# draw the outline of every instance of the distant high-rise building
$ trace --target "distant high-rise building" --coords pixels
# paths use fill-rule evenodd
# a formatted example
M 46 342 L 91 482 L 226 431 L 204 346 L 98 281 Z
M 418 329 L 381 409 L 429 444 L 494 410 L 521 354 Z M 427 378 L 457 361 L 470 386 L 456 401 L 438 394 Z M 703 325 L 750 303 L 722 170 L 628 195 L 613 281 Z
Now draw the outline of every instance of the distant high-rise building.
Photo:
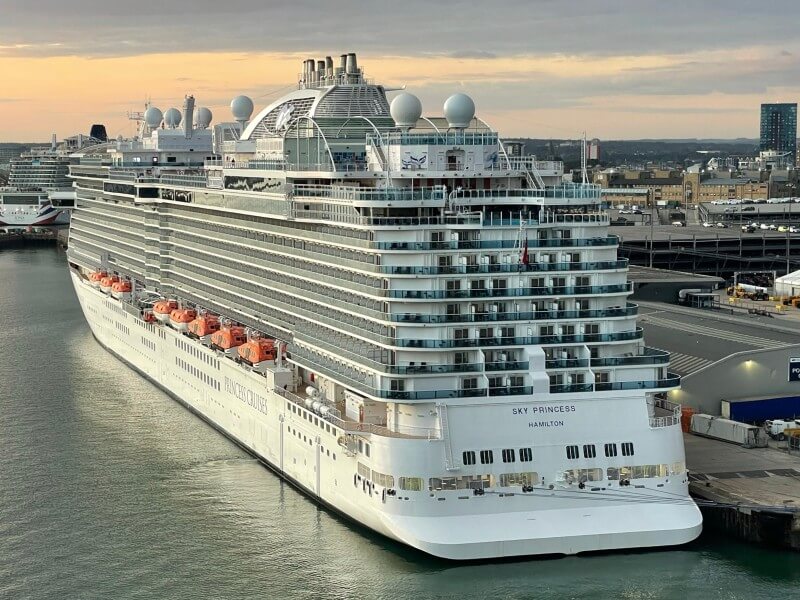
M 760 151 L 768 151 L 789 152 L 787 163 L 795 164 L 797 148 L 797 103 L 761 104 L 760 135 Z

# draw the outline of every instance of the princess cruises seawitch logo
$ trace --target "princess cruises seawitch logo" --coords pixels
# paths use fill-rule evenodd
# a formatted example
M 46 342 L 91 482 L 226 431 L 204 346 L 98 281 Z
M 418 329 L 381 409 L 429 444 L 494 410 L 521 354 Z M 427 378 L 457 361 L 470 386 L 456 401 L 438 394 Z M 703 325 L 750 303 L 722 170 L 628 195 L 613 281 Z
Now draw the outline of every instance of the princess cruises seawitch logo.
M 535 405 L 512 408 L 512 415 L 519 418 L 527 419 L 527 426 L 530 428 L 553 427 L 563 427 L 566 422 L 562 419 L 557 418 L 576 412 L 576 406 L 573 404 L 553 404 L 551 405 Z

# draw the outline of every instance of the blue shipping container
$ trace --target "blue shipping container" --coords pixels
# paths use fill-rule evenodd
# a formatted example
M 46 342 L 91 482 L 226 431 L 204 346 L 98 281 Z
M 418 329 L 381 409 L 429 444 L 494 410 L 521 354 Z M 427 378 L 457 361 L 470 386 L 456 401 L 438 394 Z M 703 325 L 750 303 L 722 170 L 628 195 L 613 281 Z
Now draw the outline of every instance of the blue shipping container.
M 784 397 L 733 401 L 721 400 L 721 413 L 724 418 L 746 423 L 760 423 L 767 420 L 800 418 L 800 396 Z

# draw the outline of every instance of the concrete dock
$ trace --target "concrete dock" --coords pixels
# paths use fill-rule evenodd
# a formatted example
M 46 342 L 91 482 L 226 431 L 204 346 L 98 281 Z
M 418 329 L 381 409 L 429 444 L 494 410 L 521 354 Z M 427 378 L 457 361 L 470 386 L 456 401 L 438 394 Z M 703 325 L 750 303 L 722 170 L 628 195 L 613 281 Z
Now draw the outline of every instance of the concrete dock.
M 685 438 L 687 464 L 690 474 L 690 491 L 697 500 L 704 515 L 704 527 L 721 530 L 747 541 L 800 551 L 800 457 L 789 455 L 786 451 L 775 448 L 747 448 L 686 433 Z

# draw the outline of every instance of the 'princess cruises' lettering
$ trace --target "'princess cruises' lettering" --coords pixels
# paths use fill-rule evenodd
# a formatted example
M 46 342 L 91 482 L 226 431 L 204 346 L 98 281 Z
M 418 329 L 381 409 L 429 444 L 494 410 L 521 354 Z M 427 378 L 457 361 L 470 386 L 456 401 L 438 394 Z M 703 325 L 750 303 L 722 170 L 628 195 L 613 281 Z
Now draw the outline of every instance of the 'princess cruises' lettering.
M 266 415 L 268 406 L 267 399 L 263 397 L 237 382 L 233 381 L 226 376 L 224 380 L 225 382 L 225 390 L 240 400 L 245 403 Z

